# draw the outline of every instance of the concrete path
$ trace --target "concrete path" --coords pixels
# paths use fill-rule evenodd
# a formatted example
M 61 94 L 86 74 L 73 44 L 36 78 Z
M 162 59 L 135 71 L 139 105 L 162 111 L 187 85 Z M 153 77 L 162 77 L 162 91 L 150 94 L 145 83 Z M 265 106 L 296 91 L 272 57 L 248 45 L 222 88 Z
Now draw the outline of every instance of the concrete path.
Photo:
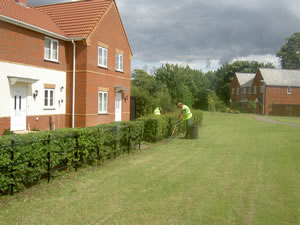
M 259 121 L 270 123 L 283 125 L 287 125 L 287 126 L 300 128 L 300 124 L 297 124 L 285 122 L 278 121 L 271 118 L 267 116 L 255 115 L 251 115 L 250 117 L 254 118 Z

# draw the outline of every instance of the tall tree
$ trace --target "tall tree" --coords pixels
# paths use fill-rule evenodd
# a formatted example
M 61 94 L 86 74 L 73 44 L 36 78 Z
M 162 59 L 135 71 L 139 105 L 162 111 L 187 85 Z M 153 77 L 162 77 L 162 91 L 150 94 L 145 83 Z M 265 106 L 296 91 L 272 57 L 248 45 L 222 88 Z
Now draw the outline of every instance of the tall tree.
M 282 68 L 285 69 L 300 69 L 300 32 L 297 32 L 293 34 L 288 38 L 285 40 L 287 41 L 276 54 L 276 56 L 280 58 Z
M 172 103 L 175 104 L 179 101 L 183 101 L 186 105 L 192 106 L 194 102 L 193 92 L 194 94 L 197 90 L 197 87 L 192 77 L 193 71 L 190 67 L 187 66 L 185 67 L 177 65 L 170 64 L 166 64 L 159 67 L 155 73 L 155 77 L 156 81 L 166 85 L 172 98 Z

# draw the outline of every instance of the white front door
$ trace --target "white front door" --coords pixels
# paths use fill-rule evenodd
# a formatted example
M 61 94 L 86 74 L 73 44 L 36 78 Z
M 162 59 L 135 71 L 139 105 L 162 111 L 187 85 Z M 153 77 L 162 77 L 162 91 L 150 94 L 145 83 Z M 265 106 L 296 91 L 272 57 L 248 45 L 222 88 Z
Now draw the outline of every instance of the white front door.
M 11 101 L 12 105 L 11 124 L 11 130 L 13 131 L 22 130 L 26 130 L 26 108 L 27 104 L 26 103 L 26 90 L 27 90 L 25 85 L 13 85 L 12 88 L 12 97 Z
M 116 93 L 115 104 L 115 121 L 120 121 L 122 120 L 121 115 L 122 117 L 122 93 L 118 93 L 120 92 Z

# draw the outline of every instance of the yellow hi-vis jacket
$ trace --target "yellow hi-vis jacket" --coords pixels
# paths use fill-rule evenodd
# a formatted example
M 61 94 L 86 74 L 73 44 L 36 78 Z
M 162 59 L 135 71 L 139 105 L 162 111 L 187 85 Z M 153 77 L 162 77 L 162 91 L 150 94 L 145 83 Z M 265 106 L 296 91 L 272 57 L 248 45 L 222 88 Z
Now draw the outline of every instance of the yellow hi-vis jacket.
M 153 112 L 155 116 L 156 115 L 161 115 L 160 112 L 160 110 L 158 106 L 157 108 L 155 108 Z
M 187 120 L 191 118 L 192 116 L 192 114 L 188 106 L 184 105 L 183 105 L 181 113 L 183 114 L 183 120 Z

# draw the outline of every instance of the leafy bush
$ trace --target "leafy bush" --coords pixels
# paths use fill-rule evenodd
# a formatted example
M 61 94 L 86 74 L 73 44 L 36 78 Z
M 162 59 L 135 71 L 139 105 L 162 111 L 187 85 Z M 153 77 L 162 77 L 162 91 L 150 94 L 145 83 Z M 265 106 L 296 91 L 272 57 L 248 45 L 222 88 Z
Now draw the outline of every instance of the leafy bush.
M 58 129 L 54 131 L 46 131 L 35 133 L 31 133 L 24 135 L 12 135 L 0 137 L 0 193 L 8 192 L 9 184 L 14 184 L 16 190 L 22 189 L 26 185 L 36 182 L 44 176 L 48 174 L 48 164 L 50 161 L 51 167 L 51 176 L 56 176 L 58 168 L 67 167 L 76 168 L 81 165 L 93 163 L 99 160 L 104 160 L 115 157 L 123 153 L 132 151 L 141 140 L 143 133 L 144 126 L 143 122 L 137 121 L 130 121 L 126 122 L 121 122 L 110 124 L 105 124 L 94 127 L 73 129 L 69 128 L 65 129 Z M 11 170 L 13 170 L 13 179 L 11 176 Z
M 11 135 L 15 133 L 9 129 L 5 129 L 2 135 Z
M 154 116 L 152 115 L 138 118 L 137 120 L 139 121 L 143 121 L 144 123 L 144 133 L 143 140 L 149 142 L 156 142 L 170 136 L 175 125 L 178 120 L 178 113 L 168 113 L 161 116 Z M 202 123 L 203 117 L 203 114 L 201 110 L 192 110 L 193 116 L 193 123 L 198 125 L 199 127 Z M 177 129 L 178 133 L 182 133 L 185 132 L 186 127 L 184 121 L 182 121 L 177 125 Z

